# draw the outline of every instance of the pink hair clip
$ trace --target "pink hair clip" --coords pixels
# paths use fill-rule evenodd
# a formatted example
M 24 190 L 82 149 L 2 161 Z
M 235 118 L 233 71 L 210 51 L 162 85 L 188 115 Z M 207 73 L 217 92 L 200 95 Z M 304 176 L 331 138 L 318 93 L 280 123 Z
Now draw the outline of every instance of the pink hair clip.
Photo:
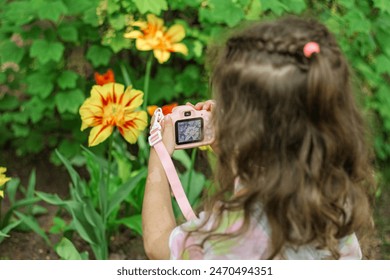
M 309 58 L 311 57 L 313 53 L 318 53 L 320 52 L 320 48 L 318 43 L 314 42 L 309 42 L 307 43 L 306 43 L 303 49 L 303 52 L 306 57 Z

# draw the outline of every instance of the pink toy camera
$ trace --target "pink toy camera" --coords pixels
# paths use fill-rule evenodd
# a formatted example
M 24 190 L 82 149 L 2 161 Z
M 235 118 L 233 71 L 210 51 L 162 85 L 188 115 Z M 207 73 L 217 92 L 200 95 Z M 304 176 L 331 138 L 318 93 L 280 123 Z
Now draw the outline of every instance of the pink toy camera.
M 214 130 L 212 125 L 211 112 L 204 110 L 197 110 L 190 106 L 184 105 L 175 107 L 170 115 L 174 128 L 175 149 L 187 149 L 196 147 L 209 145 L 214 142 Z

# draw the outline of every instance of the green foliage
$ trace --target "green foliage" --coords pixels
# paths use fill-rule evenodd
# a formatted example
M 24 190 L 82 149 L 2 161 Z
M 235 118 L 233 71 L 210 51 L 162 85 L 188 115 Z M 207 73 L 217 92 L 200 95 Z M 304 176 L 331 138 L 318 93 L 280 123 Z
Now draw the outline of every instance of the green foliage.
M 147 13 L 153 13 L 165 19 L 167 27 L 178 22 L 185 27 L 186 35 L 184 42 L 190 51 L 187 57 L 175 55 L 164 65 L 153 64 L 147 104 L 162 105 L 176 100 L 180 103 L 188 101 L 196 102 L 208 98 L 207 75 L 204 70 L 205 49 L 210 40 L 220 37 L 226 29 L 239 26 L 245 21 L 276 17 L 288 14 L 312 14 L 319 18 L 336 34 L 356 73 L 356 81 L 364 96 L 364 106 L 372 116 L 375 132 L 375 150 L 381 164 L 388 166 L 390 154 L 389 141 L 389 99 L 387 93 L 389 89 L 390 39 L 390 5 L 385 1 L 354 1 L 340 0 L 336 1 L 282 0 L 217 0 L 199 1 L 182 0 L 174 1 L 160 0 L 156 1 L 120 0 L 82 0 L 78 1 L 64 0 L 17 0 L 4 2 L 0 5 L 0 56 L 2 93 L 0 97 L 0 130 L 2 134 L 0 146 L 10 142 L 20 155 L 37 152 L 45 147 L 65 149 L 61 150 L 75 162 L 82 163 L 80 145 L 68 143 L 86 143 L 86 135 L 79 133 L 80 121 L 77 111 L 93 82 L 93 71 L 103 72 L 108 68 L 113 68 L 119 82 L 129 78 L 136 88 L 143 88 L 146 59 L 145 53 L 136 51 L 134 41 L 123 38 L 130 20 L 144 19 Z M 130 73 L 129 77 L 121 76 L 123 64 Z M 43 140 L 35 147 L 31 147 L 31 139 Z M 65 122 L 72 125 L 61 126 Z
M 86 259 L 85 253 L 80 254 L 74 246 L 71 239 L 65 237 L 71 232 L 75 232 L 90 245 L 96 259 L 108 259 L 108 246 L 111 235 L 116 232 L 121 225 L 128 227 L 137 234 L 142 234 L 141 223 L 141 205 L 146 177 L 146 167 L 137 165 L 130 160 L 131 156 L 128 152 L 124 151 L 122 145 L 115 143 L 112 153 L 115 159 L 115 165 L 113 166 L 103 158 L 97 156 L 87 149 L 83 149 L 83 155 L 86 160 L 86 166 L 90 176 L 89 181 L 82 179 L 67 159 L 57 151 L 58 156 L 67 169 L 72 183 L 70 187 L 71 197 L 65 201 L 55 194 L 49 194 L 41 192 L 37 192 L 38 197 L 50 204 L 58 206 L 70 214 L 72 218 L 70 226 L 58 216 L 54 218 L 53 226 L 50 231 L 54 233 L 61 233 L 65 236 L 56 247 L 56 251 L 62 259 Z
M 0 244 L 5 238 L 10 236 L 12 230 L 31 230 L 43 238 L 49 246 L 51 243 L 45 232 L 41 228 L 35 216 L 47 213 L 47 209 L 37 204 L 41 200 L 35 195 L 36 181 L 36 177 L 34 169 L 30 175 L 28 184 L 25 188 L 21 183 L 19 178 L 14 178 L 6 184 L 5 195 L 8 198 L 10 205 L 6 212 L 2 213 L 2 199 L 0 196 Z M 17 199 L 17 193 L 23 196 Z

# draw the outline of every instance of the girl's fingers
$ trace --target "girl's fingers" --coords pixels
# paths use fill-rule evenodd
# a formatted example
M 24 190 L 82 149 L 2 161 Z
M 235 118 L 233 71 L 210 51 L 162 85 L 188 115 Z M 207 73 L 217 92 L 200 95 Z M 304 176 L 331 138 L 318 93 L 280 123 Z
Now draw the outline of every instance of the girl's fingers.
M 208 100 L 204 102 L 198 102 L 198 103 L 194 105 L 188 102 L 186 104 L 196 109 L 197 110 L 205 110 L 209 111 L 213 110 L 213 109 L 215 105 L 215 101 L 213 100 Z

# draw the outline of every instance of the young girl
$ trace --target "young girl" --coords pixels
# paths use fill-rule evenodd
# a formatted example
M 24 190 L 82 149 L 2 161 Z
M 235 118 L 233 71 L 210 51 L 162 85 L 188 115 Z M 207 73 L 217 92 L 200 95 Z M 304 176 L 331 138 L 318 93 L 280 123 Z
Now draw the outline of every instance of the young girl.
M 351 89 L 348 65 L 332 34 L 321 24 L 313 20 L 287 18 L 272 22 L 255 24 L 230 37 L 218 57 L 214 66 L 211 81 L 215 102 L 198 103 L 194 108 L 212 110 L 216 134 L 216 153 L 218 160 L 217 184 L 218 192 L 197 219 L 177 226 L 172 210 L 169 184 L 155 151 L 151 150 L 148 175 L 143 206 L 143 222 L 144 244 L 147 255 L 153 259 L 360 259 L 362 254 L 355 232 L 372 222 L 367 193 L 372 186 L 372 169 L 363 121 L 355 102 Z M 169 152 L 173 152 L 172 124 L 170 118 L 165 117 L 163 141 Z

